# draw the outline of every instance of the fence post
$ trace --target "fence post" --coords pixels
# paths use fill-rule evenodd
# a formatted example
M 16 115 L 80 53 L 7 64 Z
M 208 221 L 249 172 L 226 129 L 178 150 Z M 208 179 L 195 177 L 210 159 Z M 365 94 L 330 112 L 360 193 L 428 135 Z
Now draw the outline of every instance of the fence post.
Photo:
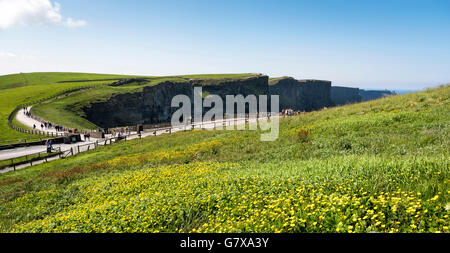
M 71 151 L 70 149 L 71 152 L 72 157 L 73 155 L 73 148 L 71 146 Z

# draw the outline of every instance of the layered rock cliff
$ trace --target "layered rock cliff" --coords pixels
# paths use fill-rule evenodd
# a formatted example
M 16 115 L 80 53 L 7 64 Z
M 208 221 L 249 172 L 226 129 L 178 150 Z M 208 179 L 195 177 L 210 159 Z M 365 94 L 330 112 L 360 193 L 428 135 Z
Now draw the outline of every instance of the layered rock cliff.
M 270 83 L 269 90 L 270 95 L 279 95 L 280 105 L 280 110 L 285 109 L 291 109 L 299 111 L 311 111 L 320 109 L 327 107 L 332 106 L 330 95 L 331 81 L 313 80 L 299 80 L 289 77 L 280 78 L 275 81 Z
M 226 109 L 226 95 L 247 95 L 279 95 L 279 109 L 293 109 L 297 111 L 312 111 L 335 105 L 340 105 L 362 101 L 359 88 L 331 87 L 331 81 L 313 80 L 299 80 L 289 77 L 278 78 L 269 80 L 267 76 L 259 75 L 250 77 L 235 79 L 193 79 L 177 82 L 166 82 L 153 86 L 145 86 L 141 92 L 114 95 L 107 101 L 93 103 L 83 109 L 87 119 L 97 125 L 105 128 L 141 124 L 153 124 L 165 122 L 170 122 L 172 115 L 178 108 L 171 108 L 172 98 L 177 95 L 186 95 L 194 102 L 194 87 L 202 87 L 203 92 L 202 96 L 218 94 L 224 102 L 224 113 Z M 372 97 L 379 96 L 371 92 L 363 94 Z M 203 113 L 210 109 L 204 108 Z M 248 112 L 248 104 L 245 111 Z
M 357 88 L 343 87 L 338 86 L 335 86 L 331 87 L 331 100 L 333 101 L 334 105 L 342 105 L 361 102 L 362 100 L 361 96 L 359 93 L 359 89 Z
M 83 109 L 88 120 L 99 126 L 107 128 L 121 126 L 126 126 L 140 124 L 150 124 L 164 122 L 169 122 L 172 114 L 176 108 L 171 108 L 171 102 L 173 97 L 179 94 L 184 94 L 188 96 L 192 99 L 193 95 L 192 85 L 189 83 L 181 83 L 165 82 L 154 86 L 144 87 L 142 92 L 121 94 L 113 96 L 108 100 L 103 102 L 92 103 L 90 106 Z
M 144 87 L 142 92 L 119 94 L 112 96 L 108 101 L 93 103 L 83 109 L 87 119 L 96 125 L 107 128 L 140 124 L 153 124 L 165 122 L 170 122 L 172 115 L 179 108 L 171 108 L 171 99 L 177 95 L 185 95 L 190 98 L 193 106 L 194 98 L 194 87 L 202 87 L 203 93 L 219 95 L 224 100 L 224 113 L 226 108 L 226 95 L 236 95 L 241 94 L 245 96 L 252 94 L 257 95 L 268 95 L 268 77 L 262 75 L 234 80 L 216 80 L 213 82 L 210 80 L 191 80 L 184 82 L 165 82 L 154 86 Z M 209 110 L 205 108 L 204 113 Z
M 385 97 L 395 95 L 395 92 L 394 92 L 387 90 L 362 90 L 362 88 L 359 92 L 362 98 L 362 101 L 368 101 Z

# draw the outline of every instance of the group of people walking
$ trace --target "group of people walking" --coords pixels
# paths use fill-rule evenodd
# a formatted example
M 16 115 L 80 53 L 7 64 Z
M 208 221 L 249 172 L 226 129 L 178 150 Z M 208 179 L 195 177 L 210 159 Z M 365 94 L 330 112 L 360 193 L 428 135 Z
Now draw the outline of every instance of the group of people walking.
M 53 124 L 49 122 L 42 122 L 40 126 L 41 130 L 47 129 L 51 129 L 53 128 Z M 54 126 L 54 127 L 57 132 L 63 131 L 63 127 L 58 125 Z M 33 124 L 33 129 L 34 131 L 37 127 L 36 124 Z
M 40 124 L 41 131 L 42 130 L 47 129 L 51 129 L 53 128 L 53 124 L 50 122 L 45 121 Z M 26 116 L 31 118 L 32 116 L 28 108 L 23 108 L 23 112 Z M 55 125 L 54 128 L 57 132 L 63 131 L 63 127 L 58 125 Z M 33 124 L 33 129 L 34 131 L 37 127 L 36 124 Z
M 31 117 L 31 113 L 29 112 L 28 108 L 23 108 L 23 111 L 24 115 L 25 115 L 29 117 Z
M 282 111 L 282 115 L 283 117 L 290 116 L 294 115 L 294 110 L 292 109 L 283 109 Z

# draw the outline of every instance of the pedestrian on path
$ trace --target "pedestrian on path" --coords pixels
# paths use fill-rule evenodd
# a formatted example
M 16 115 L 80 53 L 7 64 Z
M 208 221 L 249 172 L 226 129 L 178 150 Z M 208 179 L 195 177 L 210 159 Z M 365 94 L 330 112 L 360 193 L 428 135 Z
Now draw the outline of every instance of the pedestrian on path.
M 53 149 L 52 145 L 52 141 L 53 140 L 49 139 L 46 141 L 47 153 L 51 153 L 52 149 Z

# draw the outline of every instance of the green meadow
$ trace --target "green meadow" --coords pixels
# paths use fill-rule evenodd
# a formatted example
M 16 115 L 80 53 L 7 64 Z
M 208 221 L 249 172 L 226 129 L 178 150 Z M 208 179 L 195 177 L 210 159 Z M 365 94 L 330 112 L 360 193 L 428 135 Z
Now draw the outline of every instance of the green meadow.
M 128 76 L 95 74 L 68 73 L 26 73 L 21 74 L 16 74 L 0 76 L 0 129 L 2 129 L 0 136 L 0 142 L 9 140 L 30 139 L 37 139 L 40 137 L 31 135 L 20 133 L 12 129 L 8 126 L 8 117 L 13 110 L 18 106 L 22 104 L 31 103 L 60 93 L 66 90 L 82 87 L 101 85 L 113 82 L 113 81 L 70 82 L 62 83 L 56 83 L 60 81 L 87 80 L 121 78 L 125 78 Z
M 133 140 L 79 154 L 75 156 L 0 175 L 0 232 L 249 232 L 316 232 L 320 233 L 389 232 L 397 233 L 448 232 L 450 208 L 449 143 L 450 116 L 450 85 L 417 93 L 390 97 L 364 103 L 326 109 L 280 120 L 280 136 L 274 142 L 260 142 L 261 131 L 190 131 Z M 29 93 L 16 101 L 24 101 L 26 97 L 45 96 L 46 86 L 36 85 L 36 96 Z

